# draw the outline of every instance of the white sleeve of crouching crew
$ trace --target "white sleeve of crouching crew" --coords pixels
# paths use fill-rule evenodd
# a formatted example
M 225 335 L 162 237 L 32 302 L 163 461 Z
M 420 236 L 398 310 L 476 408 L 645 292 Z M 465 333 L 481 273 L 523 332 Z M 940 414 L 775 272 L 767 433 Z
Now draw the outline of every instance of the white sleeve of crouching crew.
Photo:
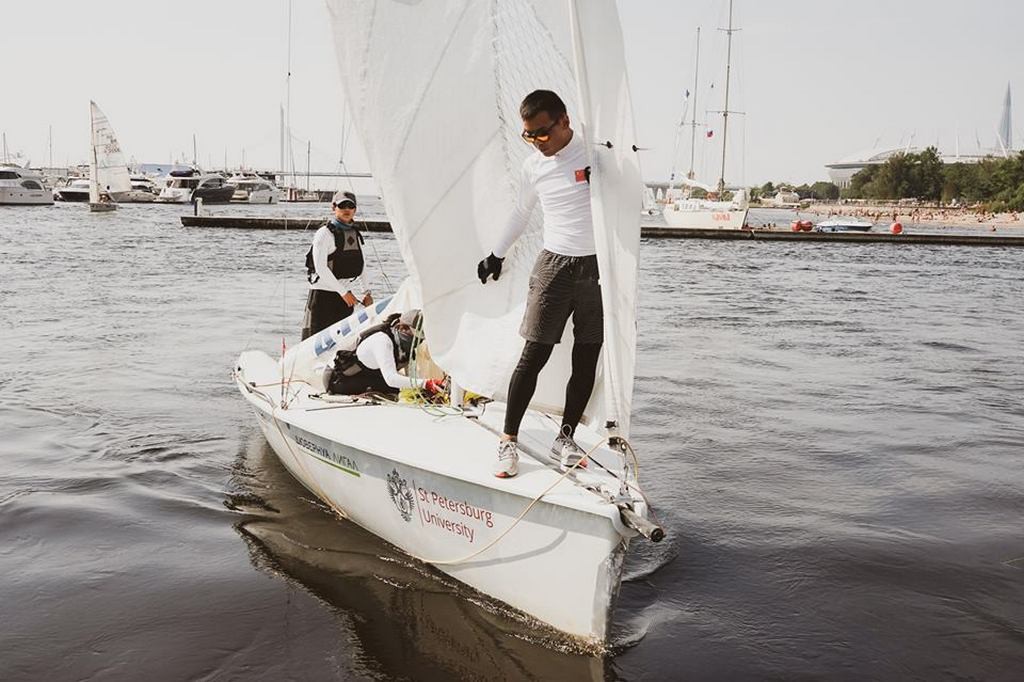
M 506 224 L 502 235 L 492 251 L 497 258 L 504 258 L 515 242 L 524 231 L 527 226 L 531 214 L 537 202 L 538 198 L 529 162 L 532 157 L 528 157 L 522 167 L 517 198 L 512 212 Z
M 424 381 L 416 379 L 400 374 L 397 370 L 394 358 L 394 345 L 388 334 L 382 333 L 376 333 L 367 338 L 357 346 L 357 357 L 367 368 L 380 370 L 386 383 L 391 387 L 396 389 L 409 388 L 423 388 Z
M 349 284 L 341 282 L 335 277 L 328 264 L 328 257 L 335 247 L 334 236 L 330 229 L 325 226 L 318 229 L 314 237 L 312 246 L 313 254 L 313 261 L 316 273 L 320 279 L 317 288 L 332 290 L 343 296 L 349 289 Z

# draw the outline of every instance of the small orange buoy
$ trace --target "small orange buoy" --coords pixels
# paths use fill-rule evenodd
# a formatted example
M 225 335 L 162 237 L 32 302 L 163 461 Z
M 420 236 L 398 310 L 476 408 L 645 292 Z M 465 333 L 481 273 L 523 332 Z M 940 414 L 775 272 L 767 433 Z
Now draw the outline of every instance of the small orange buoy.
M 808 232 L 812 230 L 813 226 L 812 221 L 808 220 L 803 220 L 799 222 L 799 226 L 801 231 Z
M 801 221 L 797 220 L 793 220 L 791 224 L 791 231 L 796 232 L 800 231 L 801 227 Z
M 898 221 L 892 223 L 890 227 L 890 232 L 893 234 L 901 234 L 903 230 L 902 224 Z

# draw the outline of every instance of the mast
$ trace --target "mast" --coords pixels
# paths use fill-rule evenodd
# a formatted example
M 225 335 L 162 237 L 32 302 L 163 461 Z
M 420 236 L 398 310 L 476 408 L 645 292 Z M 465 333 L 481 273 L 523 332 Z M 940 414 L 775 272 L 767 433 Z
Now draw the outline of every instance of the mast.
M 697 27 L 696 44 L 695 71 L 694 72 L 693 108 L 691 120 L 691 155 L 689 171 L 687 177 L 692 180 L 695 176 L 694 169 L 695 147 L 696 120 L 698 89 L 699 59 L 700 26 Z
M 294 162 L 292 148 L 292 135 L 290 125 L 290 93 L 291 69 L 291 51 L 292 29 L 292 0 L 288 1 L 288 19 L 287 23 L 288 27 L 287 46 L 286 81 L 285 129 L 287 136 L 286 141 L 286 156 L 289 170 L 292 177 L 290 184 L 295 184 L 294 179 Z
M 92 151 L 92 163 L 90 177 L 90 202 L 99 202 L 98 167 L 98 161 L 96 147 L 96 137 L 94 104 L 90 108 L 90 135 Z
M 53 124 L 49 125 L 48 136 L 49 163 L 49 168 L 52 169 L 53 167 L 52 141 L 52 125 Z
M 727 57 L 724 106 L 723 117 L 722 156 L 720 178 L 718 184 L 718 189 L 720 196 L 725 189 L 725 179 L 724 181 L 726 159 L 729 105 L 729 93 L 731 69 L 731 50 L 732 34 L 734 31 L 732 24 L 733 8 L 733 0 L 729 1 L 728 28 L 723 30 L 727 33 Z

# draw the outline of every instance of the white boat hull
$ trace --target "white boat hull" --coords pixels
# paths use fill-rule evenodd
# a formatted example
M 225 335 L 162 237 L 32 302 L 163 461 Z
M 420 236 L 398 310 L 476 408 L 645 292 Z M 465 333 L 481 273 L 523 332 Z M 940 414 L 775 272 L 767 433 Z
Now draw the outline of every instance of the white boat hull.
M 118 203 L 150 203 L 155 201 L 157 197 L 151 192 L 145 190 L 135 189 L 122 192 L 112 192 L 111 195 Z
M 742 229 L 746 223 L 748 209 L 726 208 L 714 210 L 692 210 L 682 209 L 670 204 L 663 209 L 663 215 L 666 222 L 670 227 L 693 229 Z
M 36 190 L 18 187 L 0 187 L 0 205 L 51 205 L 54 203 L 52 193 L 47 189 Z
M 240 190 L 236 190 L 231 199 L 232 202 L 256 204 L 273 204 L 278 203 L 279 197 L 279 193 L 275 190 L 258 190 L 252 191 Z
M 558 483 L 508 534 L 487 546 L 511 526 L 536 495 L 558 480 L 559 473 L 524 456 L 518 477 L 498 480 L 489 474 L 497 436 L 466 417 L 456 416 L 441 420 L 413 406 L 334 406 L 300 396 L 289 410 L 279 408 L 279 387 L 266 394 L 248 383 L 265 384 L 274 380 L 278 365 L 263 353 L 247 352 L 239 359 L 238 385 L 255 412 L 264 436 L 288 471 L 312 492 L 360 526 L 471 587 L 568 634 L 590 642 L 601 642 L 607 637 L 610 615 L 631 531 L 623 526 L 616 506 L 566 479 Z M 538 449 L 549 445 L 556 429 L 545 416 L 529 413 L 520 438 Z M 498 428 L 502 415 L 500 408 L 490 405 L 486 417 Z
M 156 199 L 156 202 L 163 203 L 189 203 L 191 198 L 192 191 L 190 189 L 164 188 Z

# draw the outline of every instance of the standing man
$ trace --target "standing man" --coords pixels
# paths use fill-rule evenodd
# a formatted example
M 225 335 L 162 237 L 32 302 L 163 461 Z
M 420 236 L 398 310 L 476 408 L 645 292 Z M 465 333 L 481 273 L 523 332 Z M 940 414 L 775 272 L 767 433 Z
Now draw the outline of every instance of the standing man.
M 303 325 L 302 336 L 303 340 L 351 314 L 358 303 L 368 307 L 373 301 L 363 278 L 364 260 L 362 250 L 363 238 L 355 226 L 356 198 L 352 192 L 337 192 L 332 199 L 333 217 L 315 233 L 312 244 L 306 256 L 307 278 L 310 284 Z M 361 300 L 353 292 L 353 284 L 358 280 L 357 290 L 361 292 Z
M 494 475 L 504 479 L 518 473 L 517 435 L 523 417 L 536 388 L 538 376 L 560 339 L 569 316 L 573 318 L 574 338 L 571 376 L 567 386 L 561 431 L 551 447 L 551 457 L 558 460 L 564 470 L 575 465 L 585 454 L 572 438 L 592 393 L 603 336 L 603 314 L 590 202 L 589 169 L 583 140 L 571 128 L 564 101 L 553 91 L 537 90 L 527 95 L 520 106 L 524 140 L 537 150 L 523 162 L 517 202 L 502 235 L 491 254 L 479 263 L 477 273 L 484 284 L 490 276 L 498 280 L 505 255 L 525 229 L 532 210 L 539 201 L 543 216 L 543 248 L 532 271 L 526 309 L 520 331 L 526 343 L 510 382 L 504 429 L 498 445 Z

